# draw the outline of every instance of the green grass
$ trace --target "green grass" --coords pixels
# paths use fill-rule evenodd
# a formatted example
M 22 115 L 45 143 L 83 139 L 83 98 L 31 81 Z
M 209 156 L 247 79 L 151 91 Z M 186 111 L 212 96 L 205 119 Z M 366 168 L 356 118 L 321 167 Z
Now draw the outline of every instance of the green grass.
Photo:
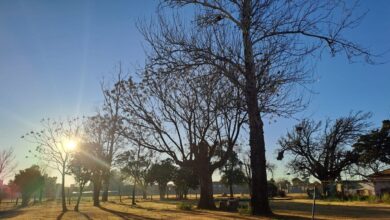
M 180 210 L 191 211 L 193 209 L 193 205 L 190 203 L 185 202 L 181 202 L 177 204 L 177 208 Z

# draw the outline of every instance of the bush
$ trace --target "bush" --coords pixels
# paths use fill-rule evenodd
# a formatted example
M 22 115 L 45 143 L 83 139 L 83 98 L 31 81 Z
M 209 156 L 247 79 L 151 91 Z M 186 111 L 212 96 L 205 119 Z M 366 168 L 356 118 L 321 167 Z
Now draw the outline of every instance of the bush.
M 274 183 L 269 181 L 267 187 L 268 185 L 268 197 L 275 197 L 277 194 L 277 187 Z
M 248 204 L 244 204 L 246 205 L 240 205 L 237 210 L 239 211 L 237 212 L 241 215 L 250 215 L 251 213 L 251 209 Z
M 189 211 L 193 209 L 193 205 L 190 203 L 180 202 L 182 203 L 177 204 L 177 208 L 181 210 Z
M 284 198 L 282 197 L 286 197 L 286 192 L 283 190 L 278 190 L 277 194 L 278 196 Z
M 368 196 L 352 195 L 354 196 L 352 196 L 347 200 L 352 201 L 366 201 L 368 200 Z
M 390 204 L 390 193 L 384 193 L 382 196 L 382 200 L 385 204 L 386 203 Z
M 370 195 L 367 199 L 368 203 L 378 203 L 379 202 L 379 198 L 373 195 Z

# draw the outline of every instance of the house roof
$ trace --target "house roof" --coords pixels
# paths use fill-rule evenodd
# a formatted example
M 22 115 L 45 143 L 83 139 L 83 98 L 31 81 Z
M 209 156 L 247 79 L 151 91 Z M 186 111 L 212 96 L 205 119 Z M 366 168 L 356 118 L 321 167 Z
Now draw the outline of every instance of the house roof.
M 370 175 L 369 176 L 370 179 L 390 179 L 390 169 L 387 169 L 376 173 L 374 173 Z

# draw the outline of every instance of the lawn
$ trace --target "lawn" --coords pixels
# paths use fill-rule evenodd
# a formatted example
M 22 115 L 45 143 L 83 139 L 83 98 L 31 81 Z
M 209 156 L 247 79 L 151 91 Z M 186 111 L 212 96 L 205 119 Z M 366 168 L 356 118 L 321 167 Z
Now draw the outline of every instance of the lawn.
M 201 210 L 195 209 L 188 211 L 181 210 L 177 208 L 178 201 L 173 200 L 163 201 L 156 200 L 138 201 L 136 206 L 130 206 L 130 200 L 126 198 L 121 202 L 114 200 L 101 204 L 101 207 L 93 207 L 90 201 L 85 200 L 81 203 L 80 212 L 69 211 L 65 213 L 61 213 L 61 207 L 60 203 L 54 202 L 45 202 L 41 204 L 32 205 L 26 208 L 14 208 L 8 207 L 8 211 L 3 208 L 0 212 L 0 219 L 61 219 L 65 220 L 90 219 L 102 219 L 106 220 L 127 219 L 151 220 L 164 219 L 192 219 L 196 220 L 201 219 L 235 219 L 240 220 L 263 219 L 311 219 L 311 201 L 306 199 L 278 200 L 272 200 L 271 205 L 275 215 L 268 218 L 261 218 L 230 212 Z M 362 202 L 338 202 L 318 201 L 316 209 L 316 219 L 390 219 L 390 205 L 378 204 L 369 204 Z M 195 203 L 195 200 L 188 200 L 189 203 Z M 72 204 L 69 208 L 74 208 Z

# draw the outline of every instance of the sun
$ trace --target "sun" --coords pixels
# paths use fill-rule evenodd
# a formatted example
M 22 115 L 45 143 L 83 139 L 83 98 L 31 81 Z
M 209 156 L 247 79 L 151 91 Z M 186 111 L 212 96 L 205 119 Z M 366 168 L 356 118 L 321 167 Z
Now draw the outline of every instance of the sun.
M 73 150 L 77 147 L 77 145 L 76 141 L 72 140 L 68 140 L 65 144 L 65 146 L 67 149 L 72 151 Z

